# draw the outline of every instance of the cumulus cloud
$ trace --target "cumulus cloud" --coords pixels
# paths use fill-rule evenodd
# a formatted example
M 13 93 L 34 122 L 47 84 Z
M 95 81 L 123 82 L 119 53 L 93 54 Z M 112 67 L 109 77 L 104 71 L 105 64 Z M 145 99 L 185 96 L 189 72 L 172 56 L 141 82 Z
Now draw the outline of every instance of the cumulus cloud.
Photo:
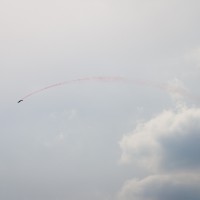
M 120 142 L 120 146 L 122 150 L 122 154 L 121 159 L 122 162 L 131 162 L 135 164 L 139 164 L 143 166 L 142 167 L 154 170 L 155 171 L 159 170 L 176 169 L 181 170 L 179 169 L 197 168 L 200 163 L 200 157 L 199 153 L 200 149 L 200 109 L 196 108 L 191 108 L 183 107 L 176 110 L 167 110 L 156 116 L 149 121 L 138 124 L 134 131 L 128 135 L 124 135 Z
M 118 199 L 121 200 L 133 200 L 131 199 L 138 200 L 181 200 L 185 199 L 196 200 L 200 199 L 200 193 L 199 189 L 200 181 L 200 176 L 197 174 L 191 174 L 187 175 L 181 174 L 176 175 L 173 174 L 169 175 L 160 175 L 148 176 L 148 177 L 141 180 L 136 180 L 134 179 L 127 182 L 122 189 L 119 194 Z
M 121 163 L 129 163 L 133 164 L 133 168 L 136 166 L 140 166 L 144 171 L 145 176 L 139 179 L 133 179 L 126 182 L 119 193 L 118 199 L 123 200 L 170 200 L 177 200 L 188 199 L 195 200 L 200 199 L 200 194 L 199 190 L 200 186 L 200 178 L 199 174 L 200 170 L 200 153 L 200 108 L 189 108 L 185 106 L 184 107 L 180 107 L 175 110 L 166 110 L 146 122 L 139 123 L 131 133 L 124 135 L 120 142 L 120 146 L 122 150 Z

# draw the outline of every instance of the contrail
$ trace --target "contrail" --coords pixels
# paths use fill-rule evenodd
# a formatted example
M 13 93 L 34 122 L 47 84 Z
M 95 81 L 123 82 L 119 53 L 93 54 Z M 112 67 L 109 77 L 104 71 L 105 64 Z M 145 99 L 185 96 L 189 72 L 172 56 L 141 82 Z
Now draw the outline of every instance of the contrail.
M 67 81 L 60 82 L 55 84 L 49 85 L 45 87 L 34 91 L 28 94 L 21 98 L 19 102 L 20 102 L 34 95 L 42 92 L 49 89 L 61 86 L 68 84 L 78 83 L 91 81 L 110 82 L 120 82 L 124 83 L 137 85 L 141 86 L 157 88 L 161 90 L 174 92 L 175 93 L 180 94 L 183 96 L 194 99 L 199 100 L 199 97 L 195 97 L 195 96 L 188 93 L 188 91 L 180 87 L 174 86 L 170 86 L 167 84 L 144 80 L 137 80 L 129 78 L 118 76 L 98 76 L 94 77 L 87 77 L 75 79 Z

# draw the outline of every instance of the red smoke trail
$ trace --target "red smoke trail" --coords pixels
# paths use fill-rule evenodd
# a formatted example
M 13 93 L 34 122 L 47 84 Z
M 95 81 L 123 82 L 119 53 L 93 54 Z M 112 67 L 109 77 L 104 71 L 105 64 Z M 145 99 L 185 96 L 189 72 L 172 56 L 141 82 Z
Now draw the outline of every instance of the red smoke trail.
M 122 77 L 105 77 L 100 76 L 96 77 L 89 77 L 76 79 L 68 81 L 66 81 L 62 82 L 47 86 L 38 90 L 34 91 L 29 94 L 28 94 L 21 99 L 23 100 L 31 96 L 44 91 L 44 90 L 48 90 L 48 89 L 60 86 L 67 84 L 78 83 L 78 82 L 93 81 L 110 82 L 126 82 L 130 81 L 126 78 Z
M 168 84 L 158 83 L 152 81 L 136 80 L 131 79 L 123 77 L 117 76 L 114 77 L 110 76 L 109 77 L 105 76 L 98 76 L 96 77 L 88 77 L 71 80 L 58 83 L 47 86 L 38 90 L 32 92 L 23 97 L 21 100 L 23 100 L 43 91 L 53 88 L 67 84 L 78 83 L 90 81 L 111 82 L 120 82 L 137 85 L 142 86 L 157 88 L 161 90 L 174 92 L 175 93 L 180 94 L 183 96 L 198 100 L 199 100 L 199 97 L 195 97 L 187 92 L 185 89 L 175 86 L 170 86 L 170 89 Z

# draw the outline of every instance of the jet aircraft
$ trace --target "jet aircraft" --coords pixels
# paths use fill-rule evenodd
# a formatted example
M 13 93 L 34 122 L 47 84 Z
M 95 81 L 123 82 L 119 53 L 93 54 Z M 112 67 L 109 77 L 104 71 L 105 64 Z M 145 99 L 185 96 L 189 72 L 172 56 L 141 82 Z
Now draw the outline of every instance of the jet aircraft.
M 24 100 L 19 100 L 18 103 L 22 102 Z

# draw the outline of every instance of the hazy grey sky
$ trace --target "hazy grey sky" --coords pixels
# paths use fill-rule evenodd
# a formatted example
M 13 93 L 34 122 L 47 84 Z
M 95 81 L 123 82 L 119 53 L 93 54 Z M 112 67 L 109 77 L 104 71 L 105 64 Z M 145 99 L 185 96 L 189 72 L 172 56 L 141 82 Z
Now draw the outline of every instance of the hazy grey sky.
M 200 93 L 199 89 L 200 81 L 200 2 L 196 0 L 91 0 L 82 1 L 78 0 L 63 0 L 51 1 L 43 0 L 27 1 L 1 0 L 0 5 L 0 87 L 1 91 L 0 108 L 0 199 L 9 200 L 83 200 L 179 200 L 186 199 L 195 200 L 200 199 L 200 158 L 199 154 L 200 148 Z M 90 81 L 67 84 L 60 87 L 50 89 L 32 96 L 21 103 L 17 105 L 18 100 L 33 91 L 55 83 L 81 78 L 98 76 L 115 77 L 121 76 L 133 81 L 123 83 L 119 81 L 107 82 Z

